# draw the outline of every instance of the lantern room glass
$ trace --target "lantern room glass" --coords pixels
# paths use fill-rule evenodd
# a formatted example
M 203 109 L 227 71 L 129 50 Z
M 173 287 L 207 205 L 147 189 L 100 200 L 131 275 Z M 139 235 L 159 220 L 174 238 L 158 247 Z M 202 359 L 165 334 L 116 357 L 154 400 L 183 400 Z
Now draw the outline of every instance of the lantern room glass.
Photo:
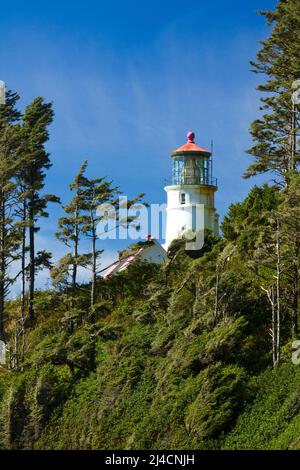
M 172 182 L 173 185 L 216 185 L 216 180 L 212 178 L 212 166 L 211 159 L 208 157 L 190 156 L 179 156 L 173 157 Z

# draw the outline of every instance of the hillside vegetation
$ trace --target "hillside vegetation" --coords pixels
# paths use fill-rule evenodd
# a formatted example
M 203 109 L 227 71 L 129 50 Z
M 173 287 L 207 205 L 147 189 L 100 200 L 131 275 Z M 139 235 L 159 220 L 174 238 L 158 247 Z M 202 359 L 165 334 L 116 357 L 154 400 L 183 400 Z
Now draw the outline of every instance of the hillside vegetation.
M 222 237 L 214 237 L 206 231 L 204 247 L 198 252 L 186 252 L 184 240 L 174 240 L 169 249 L 167 262 L 162 266 L 135 262 L 128 269 L 105 280 L 100 277 L 102 248 L 98 227 L 108 219 L 97 208 L 106 206 L 119 226 L 137 222 L 134 216 L 124 221 L 119 186 L 99 175 L 88 176 L 88 162 L 84 161 L 69 187 L 70 196 L 57 223 L 58 231 L 55 235 L 67 247 L 64 256 L 54 265 L 51 252 L 37 251 L 41 217 L 48 217 L 50 203 L 61 204 L 58 195 L 44 193 L 46 173 L 52 164 L 46 146 L 54 115 L 53 106 L 37 96 L 21 113 L 18 108 L 19 94 L 7 90 L 5 104 L 0 104 L 0 340 L 9 350 L 7 364 L 0 366 L 0 449 L 300 449 L 300 380 L 299 319 L 300 289 L 300 157 L 299 145 L 300 49 L 300 0 L 278 0 L 275 10 L 262 12 L 271 31 L 261 43 L 256 62 L 251 62 L 252 70 L 265 78 L 258 88 L 262 95 L 257 119 L 251 125 L 252 146 L 247 152 L 254 157 L 244 176 L 267 175 L 269 185 L 254 186 L 244 201 L 231 205 L 222 223 Z M 40 270 L 50 269 L 52 290 L 40 291 L 35 286 Z M 83 267 L 91 270 L 90 282 L 79 284 L 77 271 Z M 9 294 L 17 282 L 21 284 L 20 299 L 9 300 Z M 127 200 L 129 209 L 144 201 L 144 193 Z
M 92 322 L 88 317 L 89 305 L 89 286 L 83 286 L 74 293 L 49 291 L 38 293 L 36 301 L 37 323 L 28 333 L 23 371 L 2 371 L 0 378 L 1 407 L 0 420 L 0 442 L 3 449 L 250 449 L 300 449 L 300 367 L 292 364 L 288 319 L 282 346 L 282 362 L 273 370 L 270 333 L 271 311 L 267 296 L 261 287 L 261 278 L 252 266 L 260 234 L 254 229 L 265 224 L 269 213 L 277 206 L 279 194 L 275 188 L 254 188 L 244 203 L 232 206 L 224 222 L 224 232 L 231 235 L 232 241 L 216 239 L 206 232 L 206 244 L 196 258 L 185 251 L 184 241 L 175 241 L 170 248 L 168 262 L 162 267 L 144 263 L 135 263 L 127 270 L 104 281 L 99 280 L 96 315 Z M 18 303 L 12 300 L 9 305 L 10 329 L 14 330 L 14 318 L 18 317 Z M 237 211 L 240 223 L 248 228 L 237 227 L 236 218 Z M 218 275 L 218 293 L 215 287 Z

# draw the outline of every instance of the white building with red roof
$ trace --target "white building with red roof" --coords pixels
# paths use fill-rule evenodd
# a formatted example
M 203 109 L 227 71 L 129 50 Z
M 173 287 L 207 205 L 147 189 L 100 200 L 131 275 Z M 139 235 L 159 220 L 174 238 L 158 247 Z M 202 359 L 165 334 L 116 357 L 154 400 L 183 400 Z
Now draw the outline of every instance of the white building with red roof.
M 162 264 L 167 257 L 167 253 L 158 241 L 148 236 L 146 241 L 130 245 L 127 249 L 119 253 L 119 259 L 114 263 L 107 268 L 104 274 L 103 278 L 106 279 L 112 275 L 123 271 L 130 265 L 136 261 L 145 262 L 156 264 Z

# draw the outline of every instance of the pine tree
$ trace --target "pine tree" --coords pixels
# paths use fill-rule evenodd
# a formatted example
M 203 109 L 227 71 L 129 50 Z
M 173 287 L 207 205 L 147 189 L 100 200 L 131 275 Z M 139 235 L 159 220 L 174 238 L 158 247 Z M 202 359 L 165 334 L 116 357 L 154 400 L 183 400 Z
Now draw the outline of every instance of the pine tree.
M 96 283 L 98 271 L 98 259 L 103 250 L 97 250 L 97 239 L 99 235 L 97 232 L 97 224 L 107 216 L 97 214 L 97 208 L 103 204 L 110 204 L 114 209 L 114 215 L 117 228 L 121 223 L 124 228 L 135 221 L 136 216 L 127 216 L 124 221 L 120 219 L 120 199 L 117 197 L 120 193 L 118 187 L 113 187 L 111 181 L 108 181 L 103 177 L 92 179 L 87 178 L 85 174 L 88 162 L 84 161 L 73 181 L 69 186 L 71 191 L 75 191 L 75 194 L 70 203 L 63 207 L 67 215 L 60 218 L 58 224 L 60 229 L 56 234 L 57 238 L 67 245 L 68 247 L 72 247 L 72 253 L 68 253 L 61 259 L 56 267 L 52 270 L 51 275 L 53 283 L 60 287 L 67 287 L 69 270 L 70 266 L 72 267 L 72 276 L 71 286 L 74 294 L 77 283 L 77 275 L 78 265 L 87 268 L 91 268 L 92 273 L 91 282 L 91 293 L 90 298 L 91 312 L 90 316 L 93 317 L 96 297 Z M 79 244 L 81 235 L 86 236 L 91 242 L 91 250 L 87 253 L 79 254 Z M 127 208 L 130 209 L 141 200 L 144 194 L 140 194 L 133 199 L 127 201 Z
M 80 193 L 82 204 L 82 208 L 85 214 L 83 221 L 82 232 L 91 240 L 91 249 L 89 265 L 90 265 L 92 273 L 91 284 L 91 316 L 93 316 L 96 296 L 96 282 L 98 270 L 98 259 L 103 250 L 97 250 L 96 246 L 97 240 L 97 225 L 103 217 L 97 213 L 97 208 L 102 204 L 109 203 L 116 207 L 117 207 L 118 201 L 116 198 L 119 192 L 117 187 L 112 187 L 112 181 L 105 181 L 104 177 L 92 179 L 82 176 Z
M 6 95 L 6 105 L 0 105 L 0 339 L 4 339 L 5 333 L 4 329 L 5 311 L 5 299 L 14 280 L 9 273 L 9 267 L 19 256 L 18 249 L 20 245 L 20 231 L 15 219 L 16 212 L 17 190 L 14 178 L 19 164 L 17 155 L 18 141 L 17 123 L 20 118 L 20 114 L 16 107 L 19 96 L 15 93 L 9 91 Z
M 84 161 L 75 177 L 73 182 L 69 186 L 70 190 L 74 192 L 75 194 L 69 204 L 63 207 L 66 214 L 66 216 L 59 218 L 58 222 L 59 230 L 56 234 L 57 238 L 63 242 L 68 247 L 72 248 L 72 253 L 68 253 L 69 264 L 63 263 L 64 269 L 68 269 L 67 266 L 72 265 L 72 281 L 71 283 L 73 292 L 77 284 L 77 278 L 78 266 L 81 264 L 82 260 L 79 255 L 79 246 L 80 236 L 85 219 L 82 213 L 83 197 L 82 199 L 81 190 L 82 184 L 85 180 L 84 173 L 87 166 L 87 161 Z
M 42 98 L 38 96 L 30 105 L 26 107 L 20 132 L 21 141 L 19 150 L 22 160 L 22 167 L 19 173 L 19 181 L 23 188 L 22 196 L 24 203 L 24 218 L 26 214 L 27 221 L 22 221 L 28 224 L 28 236 L 29 240 L 28 247 L 29 255 L 28 278 L 29 289 L 28 296 L 28 319 L 31 324 L 34 319 L 34 300 L 35 278 L 36 270 L 42 259 L 48 264 L 50 259 L 45 260 L 45 253 L 40 253 L 37 258 L 35 248 L 35 235 L 39 228 L 36 224 L 38 217 L 48 217 L 46 210 L 48 202 L 59 202 L 59 198 L 53 195 L 41 195 L 40 192 L 44 187 L 45 173 L 51 166 L 49 155 L 44 147 L 49 137 L 48 128 L 53 119 L 53 115 L 52 104 L 44 102 Z
M 300 0 L 279 0 L 275 10 L 261 12 L 265 17 L 269 26 L 272 26 L 272 31 L 268 38 L 262 42 L 262 47 L 258 53 L 256 62 L 251 62 L 254 72 L 265 75 L 267 79 L 265 83 L 256 89 L 267 95 L 261 98 L 262 106 L 261 105 L 262 116 L 253 122 L 251 128 L 251 134 L 255 144 L 248 152 L 255 157 L 255 162 L 250 165 L 244 176 L 249 177 L 261 173 L 272 172 L 281 183 L 288 184 L 290 172 L 298 167 L 300 156 L 295 140 L 295 136 L 298 130 L 295 121 L 295 115 L 292 103 L 292 83 L 300 77 Z
M 22 336 L 22 341 L 20 359 L 22 364 L 25 350 L 25 330 L 26 308 L 25 300 L 26 284 L 26 257 L 27 251 L 26 236 L 26 232 L 28 228 L 27 213 L 27 201 L 25 196 L 24 198 L 25 189 L 22 182 L 19 178 L 19 171 L 16 178 L 18 186 L 18 192 L 19 196 L 18 203 L 17 215 L 19 219 L 19 223 L 21 234 L 21 240 L 20 267 L 21 283 L 20 302 L 21 306 L 20 323 L 20 333 Z
M 282 245 L 282 255 L 285 268 L 285 274 L 287 278 L 289 291 L 289 304 L 292 315 L 292 326 L 293 334 L 297 335 L 299 331 L 298 321 L 299 315 L 299 281 L 300 259 L 300 175 L 298 172 L 291 176 L 291 177 L 289 186 L 283 195 L 283 200 L 279 208 L 280 212 Z

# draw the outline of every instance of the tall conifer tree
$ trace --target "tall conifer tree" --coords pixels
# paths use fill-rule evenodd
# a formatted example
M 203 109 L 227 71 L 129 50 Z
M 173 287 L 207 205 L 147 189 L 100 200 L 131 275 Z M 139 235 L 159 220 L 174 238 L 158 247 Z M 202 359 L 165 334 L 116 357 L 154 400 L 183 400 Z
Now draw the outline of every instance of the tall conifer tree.
M 256 62 L 251 62 L 254 73 L 263 74 L 266 78 L 266 82 L 256 88 L 265 95 L 261 99 L 261 106 L 262 116 L 251 124 L 251 133 L 255 144 L 248 152 L 255 157 L 255 162 L 251 164 L 246 172 L 244 177 L 249 177 L 261 173 L 272 172 L 277 180 L 288 186 L 290 172 L 298 167 L 300 155 L 295 144 L 295 137 L 297 130 L 295 124 L 295 115 L 292 103 L 292 85 L 295 80 L 300 78 L 300 0 L 279 0 L 275 10 L 261 12 L 267 20 L 268 25 L 273 27 L 271 33 L 262 43 L 262 47 L 258 53 Z
M 83 233 L 88 237 L 91 242 L 91 248 L 89 264 L 92 272 L 91 283 L 91 316 L 93 316 L 96 297 L 96 282 L 98 270 L 98 258 L 102 251 L 97 249 L 97 225 L 103 217 L 97 213 L 97 208 L 102 204 L 109 203 L 113 205 L 117 208 L 118 202 L 116 197 L 119 193 L 118 188 L 111 186 L 112 182 L 106 181 L 104 177 L 90 179 L 83 177 L 81 184 L 81 188 L 80 192 L 82 204 L 82 208 L 85 214 L 84 223 L 82 229 Z
M 45 173 L 51 166 L 49 155 L 45 149 L 45 145 L 49 137 L 48 128 L 53 119 L 52 103 L 46 103 L 41 97 L 37 97 L 30 105 L 26 107 L 20 132 L 21 142 L 19 150 L 22 158 L 22 168 L 19 174 L 19 179 L 24 189 L 23 196 L 26 206 L 26 215 L 28 223 L 28 246 L 29 256 L 28 279 L 28 318 L 31 323 L 34 319 L 34 299 L 35 277 L 37 267 L 42 261 L 49 262 L 45 258 L 46 253 L 40 253 L 38 260 L 36 256 L 35 241 L 35 235 L 39 228 L 36 224 L 37 220 L 40 216 L 45 217 L 49 216 L 46 210 L 48 202 L 59 202 L 59 199 L 53 195 L 41 195 L 40 192 L 44 187 Z
M 72 288 L 75 289 L 77 282 L 78 265 L 80 264 L 79 251 L 79 247 L 80 235 L 82 231 L 82 227 L 85 219 L 82 213 L 82 208 L 83 200 L 81 194 L 81 188 L 82 184 L 85 180 L 84 173 L 87 165 L 87 161 L 84 161 L 75 177 L 73 182 L 69 186 L 70 190 L 74 192 L 74 196 L 68 205 L 64 206 L 65 216 L 59 218 L 58 222 L 59 230 L 56 234 L 57 238 L 63 242 L 67 246 L 72 249 L 72 253 L 68 253 L 68 263 L 64 266 L 72 265 Z
M 14 280 L 9 273 L 9 267 L 19 256 L 18 249 L 20 242 L 20 232 L 15 220 L 17 199 L 17 190 L 14 178 L 18 167 L 18 160 L 17 156 L 18 140 L 17 123 L 20 118 L 20 114 L 16 107 L 19 97 L 17 94 L 9 91 L 6 95 L 6 103 L 0 106 L 0 339 L 4 339 L 5 333 L 4 329 L 5 311 L 5 299 Z

